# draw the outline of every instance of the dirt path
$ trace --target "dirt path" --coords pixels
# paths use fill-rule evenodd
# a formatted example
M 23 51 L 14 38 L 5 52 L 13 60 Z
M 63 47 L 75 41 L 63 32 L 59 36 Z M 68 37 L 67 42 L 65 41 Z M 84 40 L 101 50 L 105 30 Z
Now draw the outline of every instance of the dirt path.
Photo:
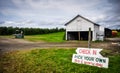
M 24 49 L 40 48 L 46 48 L 57 47 L 62 48 L 63 47 L 72 48 L 83 47 L 87 47 L 87 41 L 78 41 L 80 42 L 76 41 L 69 41 L 61 43 L 52 43 L 38 42 L 32 42 L 26 41 L 22 39 L 18 39 L 4 38 L 0 38 L 0 49 L 2 52 L 7 51 L 13 50 Z M 111 42 L 100 42 L 98 43 L 92 43 L 92 45 L 91 46 L 95 48 L 104 48 L 109 49 L 116 46 L 116 44 L 113 45 Z

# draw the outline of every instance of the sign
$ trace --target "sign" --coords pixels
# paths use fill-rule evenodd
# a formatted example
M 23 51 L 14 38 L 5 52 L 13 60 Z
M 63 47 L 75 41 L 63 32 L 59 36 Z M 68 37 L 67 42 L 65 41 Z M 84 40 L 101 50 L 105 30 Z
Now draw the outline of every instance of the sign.
M 91 49 L 87 48 L 77 48 L 76 50 L 77 54 L 73 54 L 72 61 L 73 63 L 84 64 L 94 66 L 101 67 L 108 68 L 108 65 L 109 59 L 104 57 L 100 54 L 100 51 L 102 51 L 102 49 L 92 48 Z

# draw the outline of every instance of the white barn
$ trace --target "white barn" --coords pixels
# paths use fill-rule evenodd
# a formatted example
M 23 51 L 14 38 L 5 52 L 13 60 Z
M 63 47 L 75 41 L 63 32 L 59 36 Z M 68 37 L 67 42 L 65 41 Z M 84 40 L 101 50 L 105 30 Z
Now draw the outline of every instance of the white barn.
M 92 41 L 99 40 L 104 40 L 104 27 L 101 26 L 83 17 L 79 15 L 77 15 L 77 16 L 65 24 L 66 28 L 66 40 L 88 40 L 88 33 L 90 27 L 91 29 L 91 39 Z

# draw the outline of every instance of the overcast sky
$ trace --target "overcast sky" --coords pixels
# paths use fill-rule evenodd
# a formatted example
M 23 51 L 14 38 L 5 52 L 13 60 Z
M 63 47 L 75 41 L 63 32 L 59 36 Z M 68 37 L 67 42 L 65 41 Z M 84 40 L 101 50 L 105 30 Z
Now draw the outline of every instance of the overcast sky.
M 65 22 L 66 23 L 77 15 L 79 14 L 80 15 L 94 22 L 104 26 L 106 27 L 113 28 L 120 28 L 120 0 L 0 0 L 0 26 L 5 26 L 22 27 L 27 27 L 44 28 L 51 28 L 60 27 L 64 27 Z

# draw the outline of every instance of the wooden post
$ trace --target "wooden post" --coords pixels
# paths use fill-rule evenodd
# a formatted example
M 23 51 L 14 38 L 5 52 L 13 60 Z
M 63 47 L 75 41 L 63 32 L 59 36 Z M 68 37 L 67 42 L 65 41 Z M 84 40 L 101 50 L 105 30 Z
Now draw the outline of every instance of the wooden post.
M 88 48 L 92 47 L 91 46 L 91 28 L 89 28 L 88 39 Z
M 80 40 L 80 32 L 78 32 L 78 40 Z
M 66 35 L 68 35 L 66 30 L 65 36 L 65 40 L 68 40 L 68 36 Z

